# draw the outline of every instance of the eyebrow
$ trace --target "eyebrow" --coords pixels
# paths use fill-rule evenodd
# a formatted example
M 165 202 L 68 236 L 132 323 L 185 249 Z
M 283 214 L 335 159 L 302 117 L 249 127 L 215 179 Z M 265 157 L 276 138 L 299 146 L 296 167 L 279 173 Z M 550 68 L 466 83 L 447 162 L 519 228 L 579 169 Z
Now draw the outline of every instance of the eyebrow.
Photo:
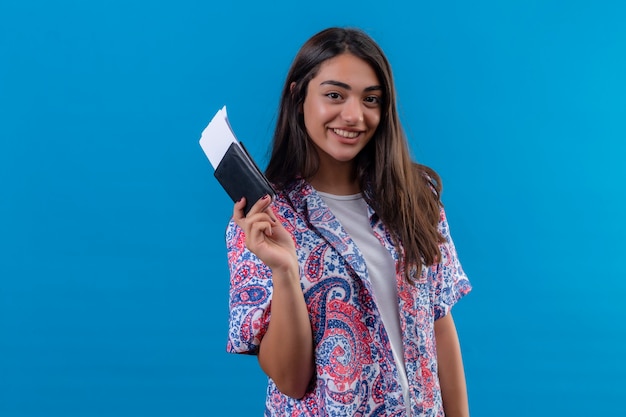
M 331 80 L 328 80 L 321 82 L 320 85 L 332 85 L 348 90 L 352 90 L 351 86 L 345 83 L 339 81 Z M 365 87 L 364 91 L 382 91 L 382 86 L 376 85 L 373 86 Z

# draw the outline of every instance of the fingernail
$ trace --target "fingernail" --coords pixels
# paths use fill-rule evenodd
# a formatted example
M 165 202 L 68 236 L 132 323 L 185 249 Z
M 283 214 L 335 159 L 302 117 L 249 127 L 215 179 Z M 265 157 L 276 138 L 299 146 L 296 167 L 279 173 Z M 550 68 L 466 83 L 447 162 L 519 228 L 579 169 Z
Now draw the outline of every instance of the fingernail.
M 265 200 L 267 200 L 270 196 L 266 194 L 262 199 Z

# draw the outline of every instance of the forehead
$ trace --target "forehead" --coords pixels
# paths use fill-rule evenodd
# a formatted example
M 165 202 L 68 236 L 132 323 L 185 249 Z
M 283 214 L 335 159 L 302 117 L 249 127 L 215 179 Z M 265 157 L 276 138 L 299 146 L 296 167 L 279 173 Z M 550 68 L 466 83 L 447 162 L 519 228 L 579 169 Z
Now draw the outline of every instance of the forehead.
M 311 81 L 317 84 L 329 80 L 339 81 L 355 87 L 363 86 L 364 87 L 376 86 L 380 85 L 380 81 L 371 65 L 364 60 L 349 53 L 345 53 L 327 60 L 322 63 L 317 74 Z

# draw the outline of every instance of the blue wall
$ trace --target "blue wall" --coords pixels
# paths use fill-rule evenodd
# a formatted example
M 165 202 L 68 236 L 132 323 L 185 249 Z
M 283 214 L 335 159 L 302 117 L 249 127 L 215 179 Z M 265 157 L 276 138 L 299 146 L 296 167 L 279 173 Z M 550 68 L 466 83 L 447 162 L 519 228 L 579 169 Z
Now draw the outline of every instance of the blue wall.
M 474 292 L 456 307 L 455 316 L 463 346 L 473 415 L 483 417 L 616 415 L 622 407 L 626 371 L 625 245 L 626 221 L 626 8 L 621 1 L 408 1 L 385 4 L 378 1 L 317 1 L 301 7 L 298 2 L 114 1 L 101 2 L 1 0 L 0 17 L 0 416 L 249 416 L 263 413 L 265 379 L 254 358 L 225 354 L 228 280 L 223 234 L 232 207 L 197 143 L 201 132 L 216 110 L 226 103 L 235 132 L 264 166 L 282 80 L 297 49 L 312 33 L 331 25 L 364 27 L 384 48 L 394 67 L 402 115 L 416 158 L 439 171 L 445 183 L 444 200 L 461 259 L 474 285 Z

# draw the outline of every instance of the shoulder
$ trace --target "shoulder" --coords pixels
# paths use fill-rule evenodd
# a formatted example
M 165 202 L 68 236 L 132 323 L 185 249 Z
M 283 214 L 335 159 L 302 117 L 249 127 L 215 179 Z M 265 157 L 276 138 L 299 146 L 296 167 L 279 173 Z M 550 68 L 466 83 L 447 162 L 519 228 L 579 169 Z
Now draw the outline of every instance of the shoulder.
M 301 178 L 297 178 L 287 183 L 281 188 L 276 189 L 275 204 L 282 210 L 290 210 L 298 212 L 302 211 L 308 202 L 308 198 L 314 191 L 310 184 L 305 180 Z

